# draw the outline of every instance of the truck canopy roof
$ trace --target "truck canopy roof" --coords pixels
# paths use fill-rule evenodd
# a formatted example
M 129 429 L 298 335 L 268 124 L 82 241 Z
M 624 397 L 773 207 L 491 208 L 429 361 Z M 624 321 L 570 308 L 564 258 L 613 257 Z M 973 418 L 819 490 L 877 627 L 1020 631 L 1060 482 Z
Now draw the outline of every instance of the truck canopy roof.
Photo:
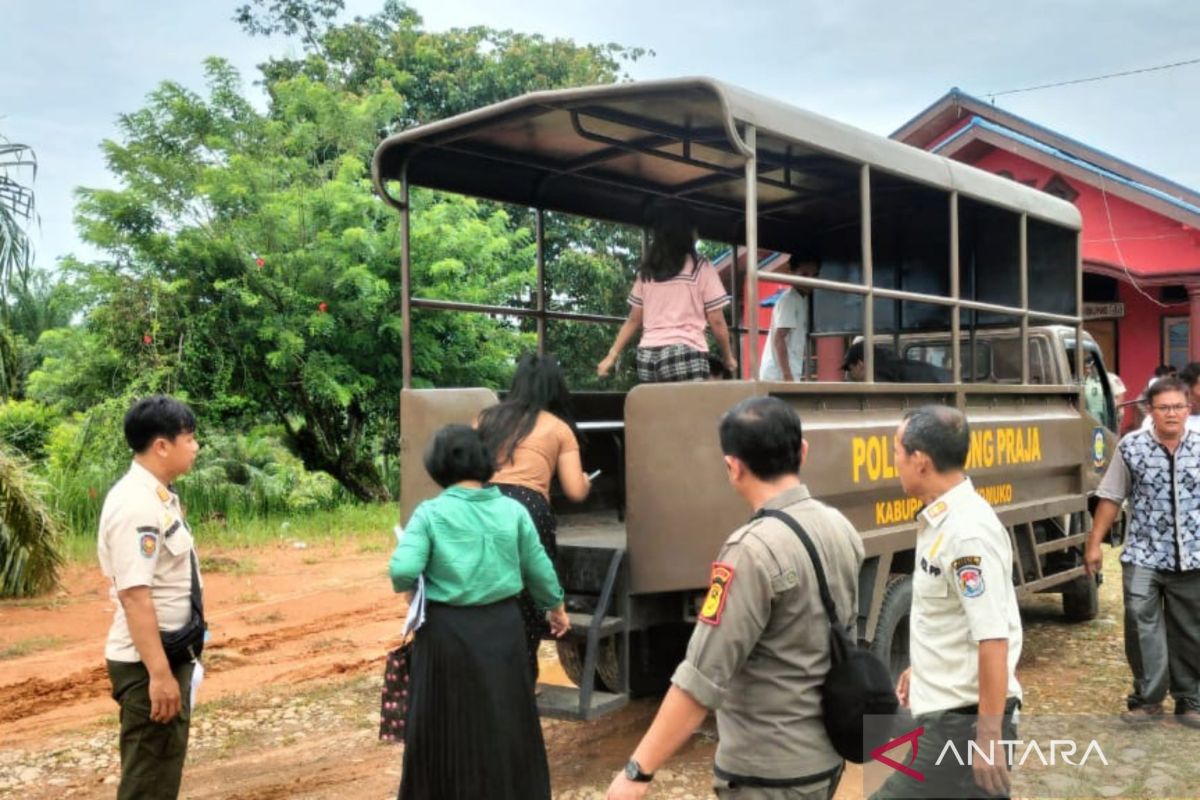
M 861 164 L 892 178 L 962 195 L 1073 230 L 1080 228 L 1080 215 L 1073 205 L 1015 182 L 709 78 L 679 78 L 532 93 L 389 136 L 375 151 L 372 176 L 378 191 L 394 203 L 384 185 L 407 174 L 409 184 L 631 225 L 643 225 L 648 204 L 658 197 L 674 197 L 691 205 L 702 237 L 722 241 L 737 240 L 745 215 L 745 163 L 754 151 L 758 158 L 759 246 L 788 252 L 796 242 L 797 222 L 832 227 L 855 224 L 860 215 L 858 190 Z M 756 148 L 747 147 L 747 126 L 755 127 Z

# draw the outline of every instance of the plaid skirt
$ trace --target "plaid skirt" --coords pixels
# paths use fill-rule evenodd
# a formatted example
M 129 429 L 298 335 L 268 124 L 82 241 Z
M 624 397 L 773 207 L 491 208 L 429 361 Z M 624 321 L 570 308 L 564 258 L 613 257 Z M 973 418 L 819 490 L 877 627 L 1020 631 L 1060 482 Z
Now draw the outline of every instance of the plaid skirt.
M 675 344 L 659 347 L 638 347 L 636 359 L 637 375 L 640 382 L 675 382 L 708 380 L 710 373 L 710 367 L 707 352 L 696 350 L 684 345 Z

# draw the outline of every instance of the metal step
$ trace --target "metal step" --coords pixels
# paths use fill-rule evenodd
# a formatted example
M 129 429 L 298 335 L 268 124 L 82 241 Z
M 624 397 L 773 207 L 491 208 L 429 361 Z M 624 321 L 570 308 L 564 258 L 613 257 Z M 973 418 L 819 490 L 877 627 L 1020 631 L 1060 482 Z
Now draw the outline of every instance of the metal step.
M 629 703 L 629 695 L 596 691 L 592 691 L 589 707 L 580 712 L 580 691 L 577 687 L 540 684 L 541 693 L 537 696 L 537 706 L 542 717 L 580 721 L 588 721 L 613 712 Z
M 567 635 L 576 638 L 585 638 L 594 619 L 594 615 L 589 613 L 572 612 L 568 614 L 571 624 L 571 628 Z M 624 631 L 624 618 L 615 616 L 606 616 L 601 620 L 598 637 L 602 639 Z

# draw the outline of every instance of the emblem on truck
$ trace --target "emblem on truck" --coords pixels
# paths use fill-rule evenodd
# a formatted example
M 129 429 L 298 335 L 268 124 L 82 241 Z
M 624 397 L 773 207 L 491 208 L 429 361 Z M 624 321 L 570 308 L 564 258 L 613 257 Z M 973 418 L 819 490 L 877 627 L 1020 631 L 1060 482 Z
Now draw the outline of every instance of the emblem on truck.
M 1103 427 L 1095 427 L 1093 433 L 1092 451 L 1093 467 L 1098 472 L 1102 472 L 1107 462 L 1106 453 L 1105 430 Z

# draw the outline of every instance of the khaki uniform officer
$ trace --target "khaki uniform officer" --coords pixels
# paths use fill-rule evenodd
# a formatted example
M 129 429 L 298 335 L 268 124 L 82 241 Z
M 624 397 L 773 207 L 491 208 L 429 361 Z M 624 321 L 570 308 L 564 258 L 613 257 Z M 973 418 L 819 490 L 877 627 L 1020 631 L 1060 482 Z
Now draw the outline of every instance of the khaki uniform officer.
M 99 524 L 98 555 L 103 574 L 111 580 L 116 610 L 104 650 L 114 698 L 120 705 L 120 748 L 122 776 L 117 798 L 177 798 L 188 739 L 193 661 L 170 668 L 159 633 L 181 629 L 192 616 L 193 537 L 183 517 L 179 499 L 166 485 L 189 469 L 198 447 L 194 438 L 195 421 L 185 404 L 161 396 L 138 402 L 126 416 L 126 436 L 136 453 L 132 466 L 107 494 Z
M 711 568 L 711 582 L 683 662 L 673 675 L 672 686 L 651 728 L 609 790 L 609 798 L 641 797 L 653 772 L 688 738 L 710 710 L 715 711 L 719 738 L 714 767 L 714 788 L 718 797 L 745 800 L 824 800 L 832 796 L 844 765 L 825 733 L 820 690 L 830 666 L 829 632 L 813 566 L 800 539 L 784 521 L 767 517 L 755 519 L 729 536 Z M 802 443 L 799 417 L 778 398 L 751 398 L 727 413 L 721 424 L 721 440 L 732 485 L 752 508 L 782 510 L 807 530 L 821 558 L 840 619 L 853 620 L 857 615 L 857 580 L 864 554 L 861 536 L 841 513 L 812 498 L 798 474 Z
M 970 445 L 966 419 L 955 409 L 935 405 L 912 412 L 897 434 L 897 468 L 907 493 L 927 503 L 920 516 L 916 546 L 910 631 L 910 669 L 901 677 L 898 693 L 924 731 L 911 769 L 924 774 L 922 783 L 900 772 L 893 772 L 874 798 L 909 797 L 1004 797 L 1008 791 L 1007 752 L 996 740 L 1016 738 L 1012 720 L 1022 694 L 1015 672 L 1022 645 L 1022 627 L 1012 581 L 1013 557 L 1008 533 L 986 501 L 979 496 L 961 470 Z M 975 765 L 960 765 L 952 759 L 935 763 L 950 739 L 966 761 L 969 739 L 975 739 L 984 753 L 995 752 L 995 769 L 977 757 Z

